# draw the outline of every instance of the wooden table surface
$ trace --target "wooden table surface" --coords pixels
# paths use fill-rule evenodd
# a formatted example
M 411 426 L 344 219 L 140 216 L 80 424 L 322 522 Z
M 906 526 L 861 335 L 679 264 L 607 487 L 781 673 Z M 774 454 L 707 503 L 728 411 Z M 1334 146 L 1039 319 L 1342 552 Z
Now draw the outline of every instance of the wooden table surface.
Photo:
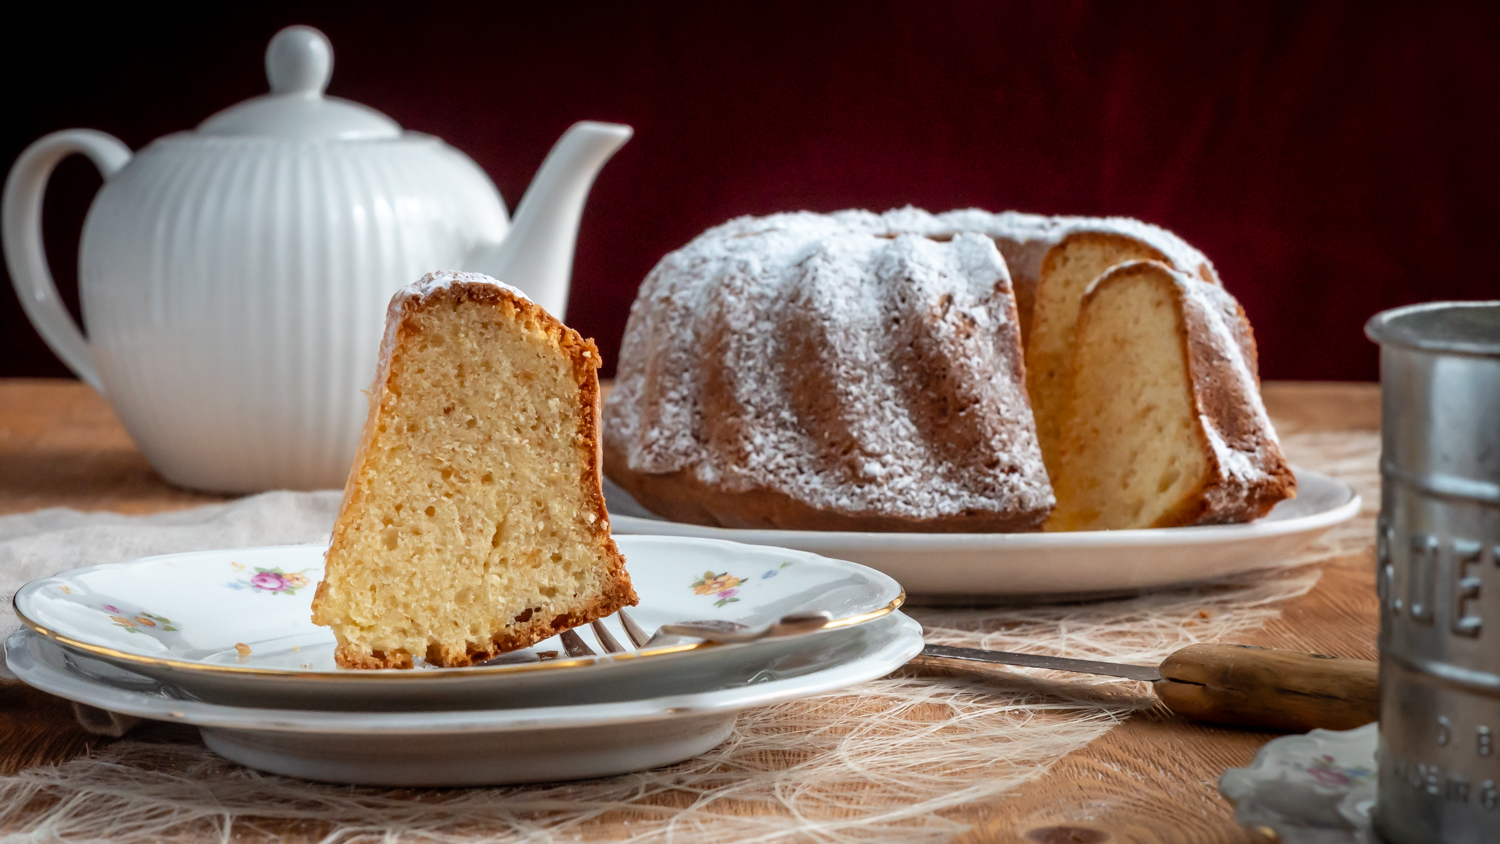
M 1048 773 L 991 806 L 976 807 L 973 829 L 960 840 L 1053 844 L 1103 844 L 1117 842 L 1242 842 L 1258 840 L 1233 823 L 1231 806 L 1216 794 L 1216 781 L 1226 767 L 1246 765 L 1273 733 L 1216 728 L 1178 720 L 1158 708 L 1137 713 L 1099 740 L 1061 760 Z M 155 475 L 103 400 L 76 381 L 0 379 L 0 515 L 56 506 L 145 514 L 218 501 L 223 497 L 172 488 Z M 1310 593 L 1282 605 L 1280 618 L 1241 640 L 1246 643 L 1373 660 L 1377 625 L 1372 537 L 1360 552 L 1326 562 L 1321 580 Z M 0 773 L 11 773 L 30 765 L 58 763 L 108 739 L 89 736 L 75 725 L 67 703 L 12 681 L 0 681 Z M 1265 400 L 1280 431 L 1373 431 L 1379 428 L 1378 387 L 1372 384 L 1266 383 Z

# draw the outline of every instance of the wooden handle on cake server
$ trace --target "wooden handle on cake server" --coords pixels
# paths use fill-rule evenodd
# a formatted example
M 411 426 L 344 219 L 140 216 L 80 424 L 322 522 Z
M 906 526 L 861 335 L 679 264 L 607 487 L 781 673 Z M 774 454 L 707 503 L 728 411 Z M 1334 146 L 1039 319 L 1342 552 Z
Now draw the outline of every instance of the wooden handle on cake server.
M 1174 713 L 1205 722 L 1299 732 L 1317 728 L 1346 731 L 1378 719 L 1378 665 L 1374 662 L 1231 644 L 1197 644 L 1172 653 L 1160 666 L 1161 680 L 1154 684 L 1159 699 Z

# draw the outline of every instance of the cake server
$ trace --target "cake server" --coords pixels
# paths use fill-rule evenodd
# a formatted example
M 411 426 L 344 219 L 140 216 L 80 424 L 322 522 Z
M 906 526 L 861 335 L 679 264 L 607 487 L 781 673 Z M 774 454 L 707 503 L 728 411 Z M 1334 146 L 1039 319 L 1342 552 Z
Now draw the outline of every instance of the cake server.
M 983 679 L 1006 679 L 1005 667 L 1037 668 L 1109 676 L 1152 683 L 1160 702 L 1175 714 L 1203 722 L 1305 733 L 1314 728 L 1346 730 L 1372 722 L 1378 718 L 1378 665 L 1374 662 L 1242 645 L 1207 643 L 1180 648 L 1157 666 L 1129 664 L 929 644 L 906 667 L 928 674 L 974 676 Z M 742 641 L 807 632 L 817 614 L 799 614 L 762 627 L 728 631 L 723 622 L 685 622 L 664 626 L 651 638 L 622 611 L 619 615 L 628 635 L 638 648 L 665 635 L 686 636 L 712 641 Z M 601 645 L 613 653 L 619 644 L 600 635 Z
M 1347 730 L 1378 720 L 1378 664 L 1372 661 L 1339 658 L 1243 645 L 1210 643 L 1190 645 L 1173 653 L 1157 667 L 927 644 L 908 666 L 929 673 L 958 673 L 990 677 L 1004 676 L 997 666 L 1020 666 L 1102 675 L 1151 682 L 1161 704 L 1177 715 L 1210 723 L 1298 732 L 1316 729 Z

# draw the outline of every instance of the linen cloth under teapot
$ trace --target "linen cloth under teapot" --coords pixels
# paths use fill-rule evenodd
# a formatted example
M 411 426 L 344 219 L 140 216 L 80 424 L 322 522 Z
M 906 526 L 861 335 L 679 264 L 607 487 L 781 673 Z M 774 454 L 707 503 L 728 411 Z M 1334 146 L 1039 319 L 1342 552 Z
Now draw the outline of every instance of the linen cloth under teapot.
M 3 196 L 3 241 L 8 270 L 28 316 L 51 348 L 78 376 L 106 397 L 154 467 L 170 482 L 227 492 L 342 487 L 358 441 L 388 300 L 395 290 L 432 270 L 461 268 L 483 272 L 509 282 L 559 318 L 565 311 L 576 235 L 585 198 L 599 169 L 633 132 L 627 125 L 575 123 L 551 150 L 511 220 L 492 181 L 472 160 L 435 137 L 408 131 L 374 109 L 323 94 L 332 73 L 332 48 L 321 31 L 296 25 L 276 34 L 265 53 L 271 93 L 231 106 L 189 131 L 165 135 L 134 154 L 113 136 L 91 130 L 68 130 L 45 136 L 26 149 L 11 168 Z M 106 180 L 86 215 L 79 258 L 79 284 L 87 339 L 67 313 L 50 275 L 41 241 L 41 210 L 46 181 L 59 160 L 76 152 L 90 157 Z

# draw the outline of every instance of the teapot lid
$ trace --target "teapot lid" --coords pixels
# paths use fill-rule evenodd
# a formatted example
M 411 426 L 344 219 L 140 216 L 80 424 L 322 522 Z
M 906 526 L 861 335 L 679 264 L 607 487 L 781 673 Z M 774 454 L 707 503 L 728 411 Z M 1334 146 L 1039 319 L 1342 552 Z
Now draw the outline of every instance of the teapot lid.
M 325 96 L 324 92 L 332 74 L 333 56 L 330 42 L 322 32 L 309 26 L 291 26 L 278 31 L 267 47 L 265 62 L 271 93 L 244 101 L 212 115 L 196 128 L 200 135 L 269 137 L 290 140 L 353 140 L 399 138 L 402 133 L 401 126 L 381 112 L 345 99 Z

